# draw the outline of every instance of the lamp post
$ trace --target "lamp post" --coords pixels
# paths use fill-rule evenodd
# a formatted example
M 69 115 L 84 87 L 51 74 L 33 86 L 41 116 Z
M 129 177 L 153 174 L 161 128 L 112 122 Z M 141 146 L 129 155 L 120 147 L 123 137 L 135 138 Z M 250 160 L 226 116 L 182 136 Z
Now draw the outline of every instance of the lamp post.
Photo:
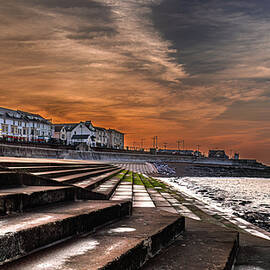
M 81 133 L 81 137 L 80 140 L 82 144 L 82 124 L 80 124 Z

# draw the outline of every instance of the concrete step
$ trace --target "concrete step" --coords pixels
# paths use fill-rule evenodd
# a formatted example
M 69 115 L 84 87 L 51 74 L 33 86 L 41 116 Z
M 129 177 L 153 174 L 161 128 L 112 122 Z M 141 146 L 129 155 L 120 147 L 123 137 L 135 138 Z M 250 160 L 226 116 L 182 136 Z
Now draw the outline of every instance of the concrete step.
M 57 162 L 33 162 L 26 160 L 23 162 L 4 162 L 0 162 L 0 166 L 7 168 L 8 167 L 23 167 L 48 166 L 61 166 L 78 165 L 82 166 L 84 165 L 89 166 L 93 166 L 107 165 L 107 163 L 85 163 L 65 162 L 61 161 Z
M 76 189 L 72 187 L 67 187 L 45 186 L 20 186 L 22 187 L 0 189 L 0 215 L 7 215 L 16 212 L 22 212 L 28 209 L 49 204 L 67 201 L 74 201 L 76 197 Z
M 82 173 L 78 173 L 70 175 L 58 177 L 52 178 L 50 179 L 63 183 L 75 183 L 83 180 L 88 179 L 92 177 L 102 175 L 102 174 L 110 172 L 115 170 L 115 168 L 106 168 L 108 169 L 104 169 L 87 172 Z
M 103 195 L 106 200 L 110 199 L 112 195 L 120 183 L 123 178 L 124 178 L 127 173 L 127 171 L 123 172 L 118 173 L 116 176 L 115 176 L 105 181 L 105 182 L 94 189 L 92 191 L 96 193 L 101 194 Z
M 20 173 L 13 171 L 1 171 L 0 174 L 0 188 L 9 188 L 23 186 L 23 185 L 30 186 L 32 185 L 37 186 L 41 185 L 44 186 L 63 186 L 63 184 L 52 180 L 36 176 L 31 174 L 25 173 Z
M 30 185 L 32 190 L 36 189 L 42 191 L 38 194 L 43 198 L 41 198 L 41 201 L 45 200 L 45 201 L 50 199 L 45 196 L 49 196 L 49 194 L 55 195 L 57 199 L 63 191 L 57 191 L 58 196 L 52 192 L 54 191 L 47 191 L 42 192 L 47 187 L 57 189 L 60 187 L 65 188 L 69 187 L 75 189 L 75 197 L 79 199 L 83 199 L 104 200 L 104 195 L 88 190 L 68 184 L 49 179 L 44 178 L 30 174 L 24 173 L 19 173 L 12 171 L 8 171 L 6 172 L 0 172 L 0 190 L 6 190 L 12 189 L 14 192 L 17 188 L 24 192 L 22 188 L 27 188 L 30 192 Z M 3 214 L 15 211 L 19 211 L 26 208 L 23 206 L 29 205 L 31 199 L 38 198 L 37 194 L 26 194 L 14 195 L 14 193 L 10 194 L 5 193 L 0 201 L 0 215 Z M 25 192 L 27 193 L 27 189 Z
M 71 175 L 82 172 L 90 172 L 105 169 L 116 168 L 111 166 L 106 165 L 106 166 L 95 167 L 93 168 L 89 167 L 85 168 L 78 168 L 70 169 L 54 170 L 49 171 L 37 172 L 31 173 L 38 176 L 43 176 L 47 178 L 52 178 L 66 176 Z
M 65 165 L 63 166 L 29 166 L 11 167 L 6 167 L 10 170 L 15 170 L 21 172 L 43 172 L 50 171 L 55 170 L 53 171 L 68 169 L 86 168 L 94 168 L 98 166 L 80 165 Z
M 13 270 L 31 270 L 35 269 L 42 270 L 95 270 L 99 269 L 114 270 L 131 270 L 138 269 L 150 258 L 159 253 L 162 249 L 173 241 L 184 230 L 184 218 L 163 211 L 146 209 L 134 209 L 132 216 L 121 220 L 97 231 L 93 234 L 78 239 L 74 239 L 26 257 L 13 263 L 2 266 L 0 269 Z
M 86 189 L 91 190 L 95 188 L 103 183 L 107 180 L 110 179 L 116 175 L 123 170 L 121 169 L 115 169 L 112 171 L 110 171 L 106 173 L 101 174 L 101 175 L 89 178 L 85 180 L 84 180 L 74 183 L 74 186 Z
M 43 248 L 57 244 L 60 241 L 64 241 L 75 236 L 90 232 L 100 226 L 118 219 L 131 213 L 131 202 L 91 201 L 78 201 L 76 202 L 69 202 L 57 204 L 54 206 L 40 208 L 33 211 L 17 215 L 0 218 L 0 265 L 27 255 Z M 37 269 L 36 265 L 33 269 Z M 25 269 L 23 267 L 19 269 Z
M 186 228 L 184 234 L 175 241 L 171 246 L 166 249 L 157 257 L 151 260 L 142 268 L 143 270 L 164 269 L 201 270 L 228 270 L 232 268 L 235 261 L 239 246 L 239 236 L 237 232 L 231 231 L 223 227 L 216 225 L 186 218 Z M 253 269 L 252 267 L 247 269 Z

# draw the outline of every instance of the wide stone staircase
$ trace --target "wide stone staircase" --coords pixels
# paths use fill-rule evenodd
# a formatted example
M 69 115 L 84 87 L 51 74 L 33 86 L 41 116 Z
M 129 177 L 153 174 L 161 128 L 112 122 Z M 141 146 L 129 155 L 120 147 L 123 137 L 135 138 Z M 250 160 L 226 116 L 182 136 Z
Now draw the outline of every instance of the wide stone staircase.
M 185 269 L 231 269 L 237 252 L 238 244 L 238 233 L 229 231 L 225 228 L 221 229 L 222 233 L 218 242 L 212 239 L 218 236 L 219 227 L 208 227 L 202 223 L 200 215 L 195 214 L 186 207 L 185 202 L 181 201 L 177 195 L 169 191 L 164 184 L 146 175 L 140 174 L 106 163 L 74 162 L 0 162 L 0 269 L 19 270 L 52 270 L 56 269 L 63 270 L 128 269 L 140 269 L 144 266 L 148 269 L 179 269 L 177 268 L 160 268 L 157 263 L 151 268 L 151 262 L 156 255 L 161 254 L 158 258 L 162 258 L 169 245 L 182 241 L 180 246 L 175 247 L 179 253 L 185 254 L 186 262 L 176 261 L 179 265 L 185 265 Z M 188 224 L 196 224 L 197 228 L 203 228 L 204 237 L 199 240 L 186 237 L 185 226 L 185 218 Z M 191 244 L 203 248 L 203 243 L 209 246 L 209 252 L 202 258 L 198 255 L 187 254 L 184 247 Z M 213 255 L 218 247 L 219 253 L 219 263 L 218 267 Z M 202 261 L 213 259 L 204 267 Z M 191 268 L 192 265 L 203 268 Z

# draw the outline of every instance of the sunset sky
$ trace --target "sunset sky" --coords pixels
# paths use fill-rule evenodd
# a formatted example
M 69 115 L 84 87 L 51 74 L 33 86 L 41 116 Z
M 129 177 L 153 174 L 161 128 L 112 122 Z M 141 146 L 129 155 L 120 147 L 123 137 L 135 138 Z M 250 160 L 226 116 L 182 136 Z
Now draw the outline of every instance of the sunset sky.
M 239 151 L 242 158 L 255 158 L 270 164 L 270 0 L 95 0 L 0 0 L 0 107 L 29 111 L 53 119 L 54 123 L 92 120 L 94 125 L 118 129 L 126 134 L 126 145 L 139 145 L 143 137 L 145 146 L 151 146 L 153 136 L 157 135 L 161 148 L 166 141 L 169 148 L 177 148 L 177 140 L 185 140 L 186 148 L 196 149 L 197 144 L 201 145 L 200 149 L 205 153 L 210 149 L 220 148 L 228 151 Z

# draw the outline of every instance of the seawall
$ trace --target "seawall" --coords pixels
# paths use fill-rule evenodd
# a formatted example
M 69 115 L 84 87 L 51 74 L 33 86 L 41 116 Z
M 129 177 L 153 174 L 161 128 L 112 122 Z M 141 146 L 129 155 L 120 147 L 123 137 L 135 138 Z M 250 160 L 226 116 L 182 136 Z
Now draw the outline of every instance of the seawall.
M 209 167 L 218 166 L 230 168 L 234 167 L 259 169 L 264 170 L 266 166 L 251 160 L 251 162 L 248 160 L 213 160 L 206 158 L 197 158 L 193 156 L 160 155 L 154 155 L 146 153 L 131 153 L 111 152 L 85 151 L 62 149 L 56 149 L 37 147 L 22 146 L 16 145 L 12 145 L 0 144 L 0 156 L 14 157 L 37 158 L 65 159 L 91 160 L 95 160 L 117 162 L 154 162 L 185 163 L 192 164 L 195 166 L 200 166 Z
M 111 152 L 85 151 L 74 150 L 60 149 L 55 149 L 36 147 L 21 146 L 15 145 L 10 145 L 0 144 L 0 156 L 20 157 L 37 158 L 44 158 L 67 159 L 92 160 L 105 160 L 109 161 L 130 162 L 144 162 L 148 161 L 152 162 L 159 161 L 187 161 L 192 162 L 194 159 L 194 157 L 182 157 L 163 155 L 140 154 Z

